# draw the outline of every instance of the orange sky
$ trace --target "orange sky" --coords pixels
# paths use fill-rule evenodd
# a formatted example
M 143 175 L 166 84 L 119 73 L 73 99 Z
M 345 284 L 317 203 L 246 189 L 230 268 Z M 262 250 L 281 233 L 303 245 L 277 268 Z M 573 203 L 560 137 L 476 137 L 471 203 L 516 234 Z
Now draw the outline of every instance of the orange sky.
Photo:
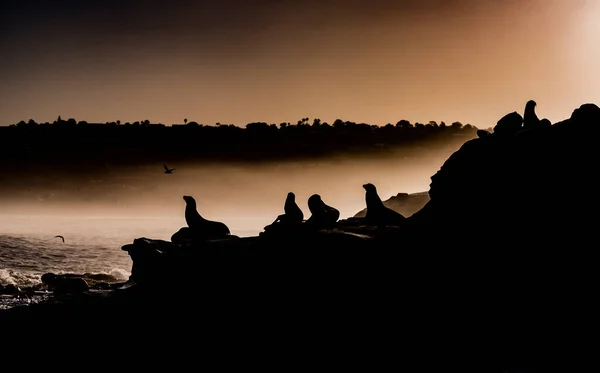
M 415 122 L 441 121 L 469 123 L 483 129 L 492 126 L 505 113 L 522 110 L 528 98 L 538 101 L 538 115 L 556 121 L 569 117 L 573 109 L 586 102 L 600 103 L 600 0 L 414 0 L 353 0 L 169 1 L 162 5 L 139 1 L 64 1 L 48 2 L 21 0 L 2 4 L 0 19 L 0 125 L 5 125 L 32 118 L 39 122 L 55 120 L 58 115 L 92 122 L 149 120 L 168 124 L 183 122 L 184 117 L 204 124 L 229 123 L 240 125 L 260 120 L 270 123 L 295 122 L 303 117 L 318 118 L 331 123 L 337 118 L 380 125 L 405 119 Z

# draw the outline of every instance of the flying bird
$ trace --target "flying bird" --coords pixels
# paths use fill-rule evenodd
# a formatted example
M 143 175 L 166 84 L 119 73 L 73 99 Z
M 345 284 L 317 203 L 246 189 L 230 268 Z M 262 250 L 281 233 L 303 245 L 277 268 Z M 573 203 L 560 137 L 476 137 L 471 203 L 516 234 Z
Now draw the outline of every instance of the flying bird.
M 62 239 L 63 244 L 65 241 L 64 237 L 61 235 L 57 235 L 53 238 L 58 238 Z
M 165 170 L 164 173 L 168 174 L 172 174 L 172 172 L 176 169 L 172 168 L 174 169 L 167 168 L 169 167 L 165 164 L 166 165 L 163 165 Z

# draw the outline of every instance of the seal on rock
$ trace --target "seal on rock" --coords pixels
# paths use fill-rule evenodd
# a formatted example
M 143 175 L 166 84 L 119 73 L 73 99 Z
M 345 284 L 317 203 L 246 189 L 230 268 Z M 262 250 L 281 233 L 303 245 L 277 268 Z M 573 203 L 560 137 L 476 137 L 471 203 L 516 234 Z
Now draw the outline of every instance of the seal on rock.
M 538 129 L 540 126 L 540 120 L 535 112 L 535 108 L 537 104 L 534 100 L 529 100 L 525 106 L 523 118 L 523 129 Z
M 264 236 L 264 233 L 270 233 L 275 232 L 284 233 L 290 233 L 290 231 L 294 231 L 302 226 L 304 215 L 302 211 L 296 202 L 294 192 L 288 192 L 284 206 L 284 214 L 278 215 L 274 222 L 264 227 L 264 232 L 260 232 L 260 236 Z
M 379 196 L 375 185 L 369 183 L 362 185 L 365 190 L 366 211 L 365 222 L 370 225 L 383 226 L 396 226 L 403 225 L 406 221 L 406 217 L 394 210 L 385 206 Z
M 194 236 L 206 239 L 214 239 L 223 238 L 230 235 L 230 230 L 227 225 L 222 222 L 217 221 L 207 220 L 198 213 L 196 201 L 192 196 L 186 196 L 182 196 L 186 203 L 185 214 L 185 219 L 187 224 Z
M 493 128 L 493 133 L 504 137 L 508 137 L 513 136 L 519 131 L 523 129 L 523 117 L 516 112 L 511 112 L 502 117 Z
M 276 219 L 273 224 L 280 222 L 279 223 L 287 225 L 294 225 L 302 223 L 304 216 L 303 212 L 297 204 L 295 199 L 295 195 L 293 192 L 289 192 L 286 197 L 284 208 L 284 214 L 280 215 Z
M 321 196 L 318 194 L 313 194 L 308 200 L 308 207 L 311 212 L 311 216 L 306 222 L 307 225 L 313 227 L 317 229 L 332 229 L 335 225 L 339 218 L 340 214 L 339 210 L 324 203 Z

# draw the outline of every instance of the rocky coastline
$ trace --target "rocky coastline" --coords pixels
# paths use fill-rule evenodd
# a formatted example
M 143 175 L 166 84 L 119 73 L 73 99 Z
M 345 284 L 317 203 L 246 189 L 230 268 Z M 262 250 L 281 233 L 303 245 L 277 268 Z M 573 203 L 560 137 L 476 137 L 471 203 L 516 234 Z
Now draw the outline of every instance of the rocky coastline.
M 469 340 L 461 346 L 497 362 L 520 356 L 542 361 L 548 352 L 566 348 L 564 340 L 572 337 L 572 328 L 587 327 L 592 310 L 589 300 L 595 289 L 596 260 L 593 246 L 599 190 L 595 175 L 600 159 L 597 144 L 600 127 L 600 107 L 586 103 L 575 110 L 569 119 L 555 123 L 533 122 L 515 111 L 500 119 L 492 132 L 478 130 L 478 137 L 468 141 L 443 164 L 432 180 L 427 196 L 418 195 L 419 210 L 409 215 L 402 226 L 374 226 L 366 224 L 362 214 L 338 221 L 332 229 L 276 231 L 254 237 L 238 237 L 181 244 L 141 236 L 122 248 L 132 257 L 133 267 L 128 282 L 87 287 L 78 279 L 52 279 L 62 295 L 56 300 L 0 311 L 0 322 L 41 320 L 45 322 L 75 323 L 83 319 L 97 318 L 117 322 L 125 315 L 141 314 L 165 325 L 175 320 L 195 330 L 223 324 L 249 327 L 272 331 L 279 326 L 294 334 L 304 327 L 335 328 L 341 337 L 350 329 L 363 336 L 366 331 L 412 337 L 421 342 L 427 334 L 445 347 L 428 348 L 438 354 L 458 350 L 452 341 L 457 334 Z

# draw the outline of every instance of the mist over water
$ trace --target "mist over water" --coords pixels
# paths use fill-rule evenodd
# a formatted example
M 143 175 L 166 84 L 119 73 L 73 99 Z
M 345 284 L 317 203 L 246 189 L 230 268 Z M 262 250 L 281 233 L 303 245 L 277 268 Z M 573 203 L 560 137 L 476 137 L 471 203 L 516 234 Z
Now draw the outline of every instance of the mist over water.
M 311 215 L 306 203 L 311 194 L 320 194 L 325 202 L 341 211 L 341 218 L 350 217 L 365 207 L 363 184 L 369 182 L 376 185 L 382 200 L 401 192 L 408 193 L 423 192 L 429 189 L 430 178 L 456 148 L 458 144 L 449 144 L 434 151 L 425 151 L 407 156 L 400 152 L 383 156 L 332 157 L 318 160 L 253 163 L 234 163 L 196 162 L 168 163 L 168 167 L 175 168 L 174 174 L 164 174 L 163 163 L 132 166 L 106 166 L 100 173 L 69 173 L 67 169 L 19 176 L 19 180 L 4 184 L 0 201 L 3 207 L 0 213 L 0 233 L 54 235 L 74 232 L 91 237 L 120 240 L 118 244 L 128 243 L 138 236 L 169 240 L 171 235 L 185 225 L 183 195 L 195 196 L 199 213 L 207 219 L 223 221 L 229 226 L 233 234 L 243 236 L 256 235 L 282 213 L 286 194 L 291 191 L 295 193 L 297 202 L 307 218 Z
M 44 273 L 99 273 L 111 275 L 117 280 L 127 281 L 133 261 L 122 247 L 137 238 L 144 237 L 169 241 L 172 235 L 186 225 L 184 214 L 185 207 L 184 194 L 196 198 L 198 212 L 207 219 L 221 221 L 228 225 L 232 234 L 243 237 L 256 236 L 282 212 L 287 192 L 293 192 L 306 220 L 311 216 L 306 202 L 312 194 L 320 194 L 326 203 L 337 208 L 341 214 L 340 219 L 351 217 L 365 208 L 363 183 L 372 183 L 377 186 L 380 197 L 385 200 L 399 193 L 414 193 L 428 191 L 431 179 L 448 157 L 464 143 L 463 138 L 437 146 L 419 147 L 366 156 L 341 156 L 307 160 L 258 162 L 180 162 L 165 159 L 167 165 L 176 170 L 171 174 L 164 173 L 163 162 L 132 165 L 107 163 L 102 166 L 81 164 L 30 164 L 11 173 L 0 173 L 0 284 L 24 286 L 39 284 Z M 5 297 L 0 300 L 0 309 L 14 306 L 14 299 Z M 64 242 L 55 235 L 64 235 Z

